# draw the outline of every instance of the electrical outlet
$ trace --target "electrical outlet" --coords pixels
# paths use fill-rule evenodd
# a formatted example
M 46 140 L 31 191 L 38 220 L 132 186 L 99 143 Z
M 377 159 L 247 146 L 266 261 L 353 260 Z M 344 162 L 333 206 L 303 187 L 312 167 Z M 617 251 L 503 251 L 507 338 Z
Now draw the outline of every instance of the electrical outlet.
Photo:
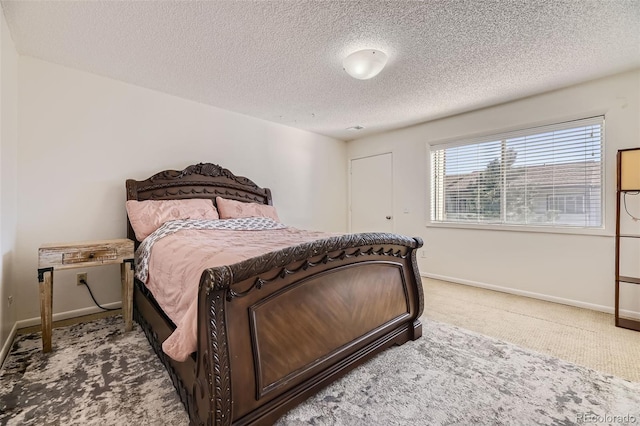
M 13 302 L 13 296 L 8 296 L 7 301 L 8 299 L 8 306 L 11 306 Z
M 87 273 L 78 273 L 76 277 L 77 279 L 77 284 L 78 286 L 83 285 L 82 281 L 87 282 Z

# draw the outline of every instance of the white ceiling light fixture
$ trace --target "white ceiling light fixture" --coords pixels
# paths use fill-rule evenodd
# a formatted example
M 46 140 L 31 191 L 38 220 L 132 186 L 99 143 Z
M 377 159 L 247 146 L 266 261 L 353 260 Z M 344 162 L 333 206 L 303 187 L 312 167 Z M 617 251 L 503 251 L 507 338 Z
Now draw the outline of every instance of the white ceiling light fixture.
M 345 71 L 354 78 L 362 80 L 369 79 L 379 74 L 386 64 L 387 60 L 387 56 L 383 51 L 372 49 L 366 49 L 354 52 L 347 56 L 343 61 L 343 66 Z

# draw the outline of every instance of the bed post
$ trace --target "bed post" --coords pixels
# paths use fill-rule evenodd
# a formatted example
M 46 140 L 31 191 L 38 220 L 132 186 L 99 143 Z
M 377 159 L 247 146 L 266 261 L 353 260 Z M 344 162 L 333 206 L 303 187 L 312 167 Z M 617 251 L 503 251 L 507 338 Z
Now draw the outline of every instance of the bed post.
M 413 323 L 413 326 L 411 339 L 416 340 L 422 336 L 422 325 L 420 318 L 424 309 L 424 295 L 421 278 L 417 262 L 417 252 L 423 245 L 423 240 L 419 237 L 412 238 L 416 241 L 416 248 L 412 249 L 410 254 L 413 274 L 415 278 L 418 303 L 418 310 L 416 318 Z
M 198 321 L 198 344 L 196 368 L 196 378 L 193 391 L 194 399 L 192 421 L 197 418 L 200 424 L 225 426 L 231 424 L 232 418 L 232 403 L 230 369 L 225 309 L 226 297 L 232 278 L 231 270 L 228 266 L 206 269 L 200 278 L 199 295 L 198 318 L 207 317 L 206 321 Z

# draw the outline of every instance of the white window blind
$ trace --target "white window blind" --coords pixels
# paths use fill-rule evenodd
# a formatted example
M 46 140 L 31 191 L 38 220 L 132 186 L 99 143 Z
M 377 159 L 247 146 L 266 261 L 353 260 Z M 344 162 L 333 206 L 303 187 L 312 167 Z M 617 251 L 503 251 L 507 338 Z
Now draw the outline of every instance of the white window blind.
M 602 228 L 602 211 L 603 189 L 603 138 L 604 116 L 585 119 L 490 136 L 471 140 L 431 146 L 431 221 L 436 222 Z

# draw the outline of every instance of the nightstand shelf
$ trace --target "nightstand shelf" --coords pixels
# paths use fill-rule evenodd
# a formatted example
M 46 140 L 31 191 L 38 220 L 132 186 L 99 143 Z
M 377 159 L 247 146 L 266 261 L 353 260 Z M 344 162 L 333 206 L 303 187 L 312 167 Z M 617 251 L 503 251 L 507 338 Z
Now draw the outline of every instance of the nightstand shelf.
M 128 239 L 115 239 L 72 243 L 50 244 L 41 246 L 38 251 L 38 274 L 42 330 L 43 352 L 49 352 L 52 348 L 52 296 L 54 271 L 114 264 L 119 264 L 121 269 L 122 309 L 126 331 L 131 331 L 132 325 L 134 242 Z
M 629 277 L 625 276 L 619 276 L 618 281 L 627 283 L 640 284 L 640 278 Z

